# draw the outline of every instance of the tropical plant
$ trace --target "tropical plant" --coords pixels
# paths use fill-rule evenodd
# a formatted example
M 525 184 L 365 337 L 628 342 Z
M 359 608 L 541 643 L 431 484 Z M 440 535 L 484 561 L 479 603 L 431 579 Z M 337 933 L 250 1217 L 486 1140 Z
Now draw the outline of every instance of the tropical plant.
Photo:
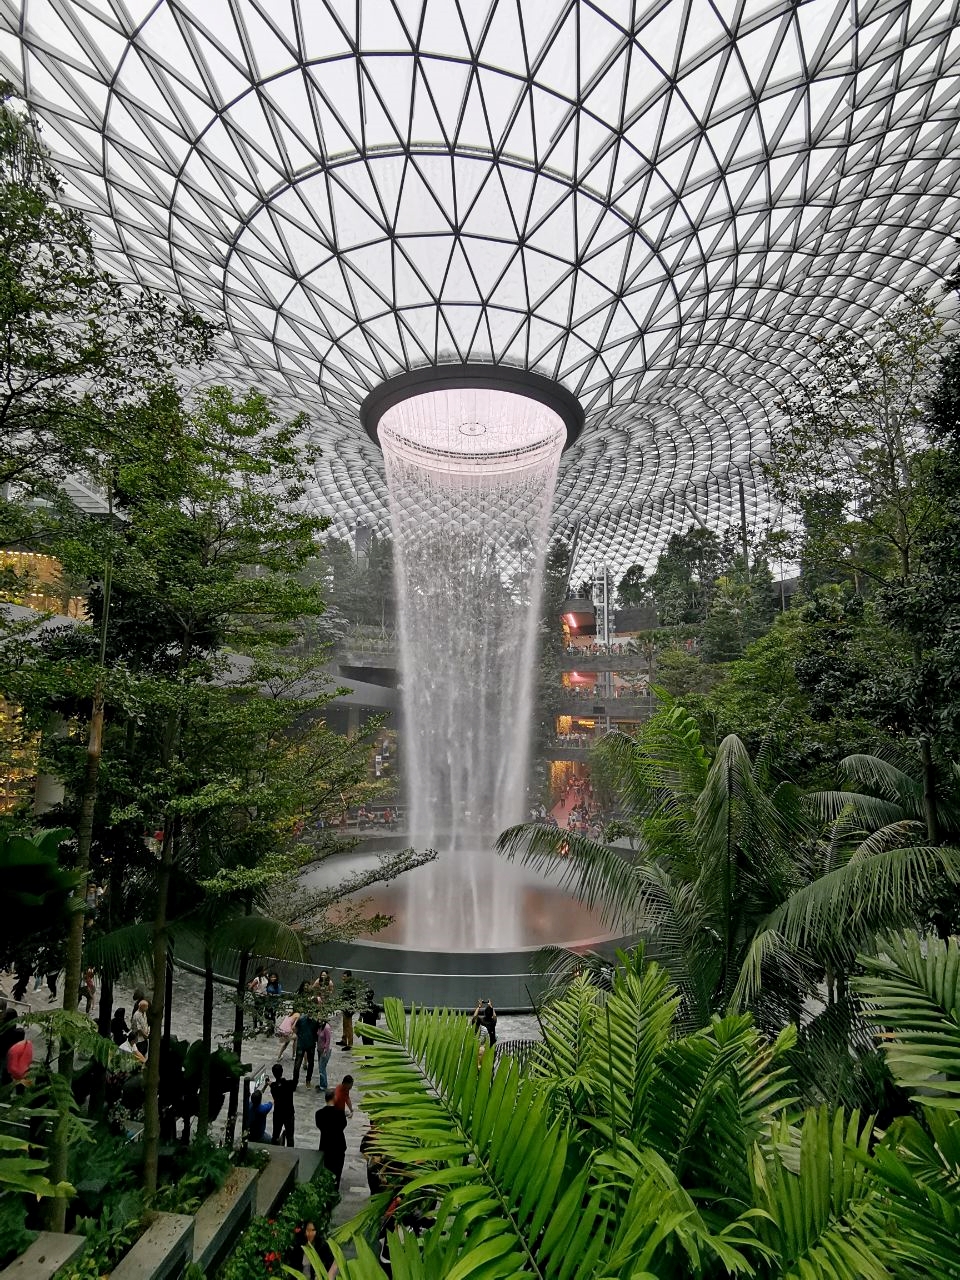
M 578 1277 L 818 1277 L 887 1277 L 895 1246 L 886 1234 L 875 1177 L 867 1162 L 871 1123 L 818 1109 L 796 1116 L 786 1058 L 795 1035 L 792 1027 L 770 1042 L 745 1014 L 712 1019 L 703 1029 L 679 1035 L 680 993 L 660 967 L 633 956 L 615 972 L 609 997 L 584 977 L 542 1011 L 544 1040 L 526 1069 L 511 1058 L 482 1053 L 467 1019 L 451 1012 L 404 1012 L 398 1001 L 387 1001 L 386 1025 L 375 1030 L 376 1045 L 362 1050 L 366 1084 L 364 1100 L 375 1127 L 376 1144 L 398 1181 L 345 1230 L 357 1257 L 347 1262 L 339 1236 L 331 1244 L 346 1280 L 383 1275 L 367 1239 L 380 1224 L 386 1201 L 400 1191 L 387 1242 L 393 1277 Z
M 3 938 L 0 944 L 0 962 L 5 968 L 14 967 L 29 952 L 43 944 L 51 932 L 62 932 L 68 925 L 72 912 L 83 908 L 75 899 L 79 877 L 61 863 L 60 848 L 73 834 L 68 829 L 42 831 L 31 835 L 12 833 L 0 833 L 0 879 L 7 888 L 7 895 Z
M 897 1083 L 909 1093 L 916 1113 L 898 1119 L 887 1131 L 874 1155 L 873 1168 L 886 1187 L 887 1210 L 899 1234 L 898 1251 L 902 1276 L 927 1276 L 950 1280 L 960 1277 L 960 1259 L 956 1246 L 960 1225 L 960 947 L 957 940 L 910 934 L 884 938 L 879 955 L 860 957 L 867 974 L 853 981 L 868 1017 L 880 1030 L 881 1043 Z
M 833 968 L 851 964 L 876 930 L 909 924 L 944 884 L 960 880 L 960 854 L 954 849 L 916 845 L 901 825 L 859 836 L 846 816 L 820 840 L 820 822 L 796 786 L 776 779 L 766 744 L 753 760 L 738 737 L 729 734 L 710 755 L 694 718 L 661 691 L 662 709 L 632 736 L 612 733 L 597 748 L 598 763 L 632 832 L 632 852 L 534 822 L 511 828 L 499 838 L 499 850 L 537 866 L 553 866 L 566 854 L 564 882 L 624 934 L 639 933 L 651 954 L 665 965 L 683 993 L 687 1025 L 701 1026 L 714 1011 L 749 1006 L 767 1029 L 801 1020 L 802 1001 Z

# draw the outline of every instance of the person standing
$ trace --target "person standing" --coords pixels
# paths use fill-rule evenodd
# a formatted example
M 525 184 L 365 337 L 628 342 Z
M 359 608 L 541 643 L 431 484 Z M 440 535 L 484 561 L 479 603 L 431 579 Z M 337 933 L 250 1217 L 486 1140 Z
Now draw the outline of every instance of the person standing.
M 496 1031 L 497 1015 L 491 1002 L 488 998 L 481 1013 L 481 1025 L 487 1032 L 491 1048 L 496 1042 Z
M 328 1019 L 324 1018 L 317 1029 L 317 1089 L 325 1091 L 328 1087 L 327 1068 L 332 1050 L 332 1031 Z
M 136 1046 L 144 1056 L 148 1050 L 151 1031 L 148 1019 L 149 1002 L 143 997 L 137 1005 L 131 1019 L 131 1031 L 137 1034 Z
M 383 1011 L 381 1007 L 376 1004 L 373 989 L 367 986 L 364 1005 L 359 1014 L 359 1020 L 362 1024 L 370 1026 L 376 1025 L 380 1015 Z M 360 1035 L 361 1041 L 364 1045 L 372 1045 L 373 1039 L 361 1031 Z
M 270 1086 L 273 1103 L 273 1120 L 272 1141 L 274 1145 L 294 1146 L 294 1129 L 295 1115 L 293 1082 L 284 1078 L 282 1064 L 276 1063 L 272 1070 L 274 1079 Z
M 266 990 L 267 996 L 267 1008 L 268 1018 L 275 1019 L 277 1015 L 283 990 L 279 975 L 275 972 L 271 972 L 268 978 Z
M 298 1087 L 301 1065 L 306 1057 L 306 1068 L 305 1083 L 309 1086 L 312 1079 L 317 1046 L 318 1022 L 309 1014 L 300 1014 L 297 1022 L 295 1031 L 296 1045 L 293 1080 L 294 1088 Z
M 334 1176 L 339 1190 L 346 1150 L 346 1141 L 345 1134 L 347 1119 L 345 1111 L 336 1105 L 336 1090 L 329 1088 L 325 1092 L 325 1105 L 316 1112 L 315 1121 L 319 1134 L 319 1149 L 322 1155 L 324 1165 Z
M 331 999 L 334 993 L 334 986 L 327 970 L 321 969 L 317 977 L 311 985 L 311 989 L 316 995 L 319 1000 L 325 1002 Z
M 306 1280 L 319 1280 L 319 1275 L 306 1249 L 313 1248 L 326 1270 L 325 1274 L 333 1276 L 335 1272 L 333 1254 L 326 1241 L 319 1235 L 315 1223 L 310 1219 L 295 1228 L 294 1243 L 289 1259 L 290 1265 Z
M 110 1034 L 113 1041 L 118 1046 L 122 1044 L 126 1039 L 131 1030 L 126 1023 L 124 1007 L 118 1007 L 114 1013 L 110 1026 Z
M 357 1000 L 357 986 L 351 970 L 345 970 L 341 987 L 342 1035 L 338 1045 L 348 1051 L 352 1049 L 354 1037 L 353 1016 Z
M 81 983 L 79 994 L 79 999 L 85 1000 L 85 1013 L 90 1017 L 95 997 L 96 988 L 94 968 L 88 966 L 85 970 Z
M 253 1024 L 252 1033 L 256 1034 L 267 1028 L 267 990 L 268 984 L 265 966 L 261 966 L 256 969 L 255 977 L 247 984 L 253 1000 Z
M 489 999 L 481 998 L 478 1002 L 471 1019 L 471 1023 L 475 1031 L 485 1030 L 491 1046 L 496 1042 L 495 1028 L 497 1020 L 497 1015 Z

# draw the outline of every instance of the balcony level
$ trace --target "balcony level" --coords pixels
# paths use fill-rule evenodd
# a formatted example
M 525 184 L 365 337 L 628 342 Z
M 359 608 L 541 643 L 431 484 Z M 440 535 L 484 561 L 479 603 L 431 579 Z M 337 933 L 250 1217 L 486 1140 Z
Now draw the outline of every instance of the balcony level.
M 631 693 L 581 695 L 565 689 L 561 695 L 559 714 L 572 716 L 635 722 L 644 721 L 650 718 L 657 708 L 657 701 L 652 695 Z
M 562 671 L 598 672 L 603 671 L 632 672 L 652 670 L 650 655 L 628 650 L 626 646 L 618 649 L 613 645 L 613 651 L 605 651 L 600 646 L 570 648 L 565 649 L 561 657 L 560 667 Z

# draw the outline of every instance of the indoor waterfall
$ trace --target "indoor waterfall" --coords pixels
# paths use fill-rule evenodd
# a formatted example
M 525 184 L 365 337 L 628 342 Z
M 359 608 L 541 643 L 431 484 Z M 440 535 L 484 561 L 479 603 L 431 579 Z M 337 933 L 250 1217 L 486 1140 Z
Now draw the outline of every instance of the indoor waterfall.
M 437 862 L 406 877 L 405 937 L 408 945 L 470 950 L 516 946 L 524 944 L 522 874 L 495 854 L 493 845 L 500 831 L 525 817 L 538 628 L 549 515 L 566 428 L 558 414 L 535 399 L 509 391 L 472 388 L 430 391 L 408 397 L 385 412 L 378 428 L 386 466 L 397 578 L 404 722 L 404 771 L 410 815 L 410 843 L 438 850 Z

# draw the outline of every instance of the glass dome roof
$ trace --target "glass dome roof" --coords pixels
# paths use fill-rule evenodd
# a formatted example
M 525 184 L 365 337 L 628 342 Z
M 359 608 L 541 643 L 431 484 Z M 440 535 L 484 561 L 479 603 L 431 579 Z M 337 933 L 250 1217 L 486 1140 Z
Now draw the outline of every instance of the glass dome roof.
M 402 370 L 440 362 L 519 365 L 557 380 L 581 400 L 588 424 L 562 463 L 554 528 L 577 526 L 580 564 L 604 557 L 615 570 L 652 555 L 668 534 L 696 519 L 716 528 L 730 521 L 742 479 L 750 512 L 762 519 L 767 507 L 758 465 L 782 391 L 806 364 L 810 334 L 868 323 L 913 285 L 934 285 L 953 264 L 960 211 L 960 0 L 274 0 L 6 0 L 0 8 L 0 69 L 33 103 L 73 200 L 89 212 L 105 257 L 120 275 L 166 290 L 225 323 L 221 374 L 257 382 L 309 411 L 326 451 L 317 475 L 318 502 L 343 523 L 387 521 L 381 458 L 358 424 L 358 406 L 371 389 Z

